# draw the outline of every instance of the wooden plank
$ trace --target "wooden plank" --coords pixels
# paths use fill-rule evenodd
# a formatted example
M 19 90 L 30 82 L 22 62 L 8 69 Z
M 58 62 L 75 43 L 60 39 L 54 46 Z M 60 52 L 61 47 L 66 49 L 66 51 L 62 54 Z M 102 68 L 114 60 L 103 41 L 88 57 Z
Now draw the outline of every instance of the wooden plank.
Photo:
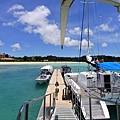
M 63 89 L 65 88 L 64 80 L 63 79 L 61 74 L 60 69 L 55 69 L 49 82 L 49 84 L 45 94 L 46 94 L 46 95 L 50 93 L 54 93 L 56 88 L 55 84 L 56 82 L 56 80 L 59 84 L 59 86 L 57 87 L 59 90 L 58 96 L 55 101 L 56 101 L 55 103 L 55 107 L 58 107 L 56 108 L 60 107 L 64 107 L 67 108 L 65 107 L 72 108 L 72 103 L 67 100 L 62 100 Z M 50 96 L 47 96 L 45 101 L 46 101 L 45 107 L 46 105 L 45 115 L 46 117 L 49 116 L 50 112 L 49 114 L 47 110 L 49 109 L 50 105 Z M 40 110 L 39 109 L 39 113 L 37 119 L 38 120 L 42 119 L 43 118 L 43 114 L 44 108 L 43 110 L 44 102 L 43 100 Z M 53 106 L 53 96 L 51 96 L 51 106 Z
M 59 84 L 59 86 L 57 88 L 59 89 L 58 98 L 56 101 L 56 107 L 63 106 L 72 107 L 71 103 L 67 100 L 62 100 L 62 96 L 63 90 L 65 87 L 64 81 L 61 74 L 60 69 L 55 69 L 52 76 L 47 89 L 46 94 L 52 93 L 55 92 L 56 87 L 55 84 L 57 81 Z M 48 104 L 49 106 L 49 99 L 47 96 L 48 99 L 46 99 L 46 106 Z

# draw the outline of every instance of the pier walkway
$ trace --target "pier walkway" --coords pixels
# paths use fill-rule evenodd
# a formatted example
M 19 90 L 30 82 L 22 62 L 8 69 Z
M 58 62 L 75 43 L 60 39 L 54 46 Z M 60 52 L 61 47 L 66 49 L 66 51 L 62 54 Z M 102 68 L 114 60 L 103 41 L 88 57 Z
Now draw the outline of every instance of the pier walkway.
M 72 107 L 71 103 L 67 100 L 62 100 L 62 96 L 63 90 L 65 87 L 64 81 L 60 72 L 60 69 L 55 69 L 50 81 L 48 88 L 46 92 L 46 94 L 50 94 L 49 93 L 55 92 L 56 87 L 55 84 L 57 81 L 59 84 L 59 86 L 57 88 L 59 89 L 58 96 L 56 102 L 56 107 L 64 106 L 68 107 Z
M 56 116 L 57 116 L 57 120 L 60 119 L 67 118 L 65 119 L 70 119 L 70 117 L 74 120 L 76 120 L 76 116 L 74 114 L 72 110 L 72 105 L 70 101 L 68 100 L 62 100 L 63 89 L 65 88 L 64 80 L 63 79 L 61 74 L 60 69 L 55 69 L 50 80 L 48 87 L 46 91 L 46 95 L 50 93 L 54 93 L 56 88 L 60 89 L 59 90 L 58 95 L 59 96 L 55 97 L 55 110 L 53 115 L 51 119 L 52 120 L 56 120 Z M 39 112 L 37 120 L 42 120 L 43 111 L 42 109 L 44 105 L 44 101 L 41 106 L 40 112 Z M 50 105 L 51 106 L 49 101 L 50 101 L 49 99 L 51 98 L 47 97 L 46 100 L 46 109 L 48 106 L 48 109 Z M 56 87 L 55 83 L 56 84 L 56 82 L 57 82 L 60 84 Z M 65 113 L 68 113 L 68 108 L 69 109 L 69 113 L 68 115 Z M 64 110 L 66 109 L 67 111 Z M 47 110 L 46 113 L 47 115 Z M 59 111 L 61 112 L 58 112 Z M 73 116 L 70 116 L 71 115 Z

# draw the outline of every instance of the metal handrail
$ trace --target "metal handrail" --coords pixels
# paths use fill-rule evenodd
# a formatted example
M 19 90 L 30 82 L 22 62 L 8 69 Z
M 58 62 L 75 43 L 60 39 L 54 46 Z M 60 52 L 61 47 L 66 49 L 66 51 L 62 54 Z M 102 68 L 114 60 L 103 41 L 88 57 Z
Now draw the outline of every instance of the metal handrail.
M 83 95 L 89 98 L 89 103 L 90 104 L 89 106 L 91 110 L 91 99 L 97 99 L 97 100 L 101 100 L 101 101 L 109 102 L 116 105 L 116 110 L 117 110 L 117 118 L 120 119 L 120 117 L 119 117 L 119 112 L 118 112 L 119 108 L 118 108 L 118 105 L 120 105 L 120 99 L 116 99 L 116 100 L 110 100 L 110 99 L 101 98 L 96 96 L 92 96 L 91 94 L 88 94 L 88 95 Z M 73 95 L 75 96 L 74 98 L 72 96 L 71 101 L 72 101 L 72 106 L 74 106 L 74 105 L 80 108 L 81 109 L 81 103 L 80 103 L 80 107 L 79 104 L 77 103 L 78 101 L 81 102 L 81 98 L 82 96 L 81 95 L 80 96 L 77 96 L 77 94 L 75 93 L 75 91 L 71 88 L 71 94 L 73 96 Z M 80 111 L 76 111 L 77 112 L 77 115 L 79 119 L 83 119 L 81 115 L 81 110 Z M 94 118 L 92 118 L 92 112 L 91 113 L 87 113 L 90 116 L 90 120 L 94 119 Z M 80 97 L 80 101 L 78 100 L 79 98 Z M 77 101 L 76 101 L 76 98 L 77 98 Z M 79 118 L 80 115 L 80 118 Z M 81 96 L 81 97 L 80 97 Z M 74 107 L 73 107 L 74 108 Z
M 28 114 L 29 104 L 42 99 L 44 98 L 44 99 L 48 96 L 53 94 L 55 93 L 49 93 L 49 94 L 42 96 L 41 96 L 37 98 L 35 98 L 31 100 L 29 100 L 23 103 L 20 108 L 18 113 L 17 118 L 16 120 L 21 120 L 22 114 L 25 109 L 25 120 L 28 120 Z M 50 101 L 51 101 L 51 100 L 50 99 Z

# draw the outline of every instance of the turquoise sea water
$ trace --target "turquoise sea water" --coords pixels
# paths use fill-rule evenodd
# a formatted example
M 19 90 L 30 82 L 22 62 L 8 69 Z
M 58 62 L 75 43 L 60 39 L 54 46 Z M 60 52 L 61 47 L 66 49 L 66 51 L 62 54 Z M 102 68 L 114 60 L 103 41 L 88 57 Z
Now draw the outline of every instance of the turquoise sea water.
M 17 115 L 20 107 L 25 101 L 41 96 L 45 94 L 47 86 L 47 84 L 43 84 L 41 85 L 37 83 L 36 83 L 35 79 L 39 76 L 40 70 L 41 67 L 45 65 L 46 64 L 33 64 L 27 65 L 27 64 L 25 65 L 0 65 L 0 120 L 16 120 Z M 42 101 L 38 101 L 33 104 L 33 103 L 29 106 L 32 108 L 30 112 L 30 119 L 28 120 L 36 120 L 36 118 L 38 114 L 40 106 Z M 71 63 L 67 64 L 67 65 L 72 67 L 72 71 L 74 72 L 87 70 L 86 65 L 87 64 L 81 64 L 79 68 L 78 65 L 79 64 L 69 64 Z M 50 64 L 52 65 L 54 69 L 59 68 L 64 64 L 60 64 L 56 63 L 57 64 Z M 114 117 L 110 120 L 116 120 L 116 114 L 115 114 L 111 117 Z M 110 111 L 112 110 L 110 107 Z M 115 113 L 114 110 L 113 112 Z
M 36 77 L 38 77 L 40 72 L 40 68 L 46 64 L 33 64 L 27 65 L 27 64 L 25 65 L 0 65 L 0 120 L 15 120 L 17 116 L 20 106 L 26 101 L 43 95 L 45 94 L 47 86 L 47 84 L 43 84 L 41 85 L 35 82 Z M 37 102 L 33 105 L 31 105 L 32 109 L 30 118 L 32 119 L 30 120 L 35 120 L 38 114 L 41 103 L 42 102 Z M 63 64 L 50 64 L 55 68 L 61 68 L 59 67 Z

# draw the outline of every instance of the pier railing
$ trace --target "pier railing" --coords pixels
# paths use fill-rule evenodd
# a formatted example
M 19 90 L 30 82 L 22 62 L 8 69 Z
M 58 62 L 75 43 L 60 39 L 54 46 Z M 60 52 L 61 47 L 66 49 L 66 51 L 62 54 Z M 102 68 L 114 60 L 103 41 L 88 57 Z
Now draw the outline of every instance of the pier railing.
M 22 105 L 19 110 L 17 117 L 17 119 L 15 120 L 21 120 L 22 118 L 25 120 L 30 120 L 28 119 L 29 117 L 29 105 L 34 102 L 38 101 L 43 100 L 42 113 L 41 118 L 42 116 L 42 120 L 45 120 L 46 118 L 46 113 L 50 113 L 49 115 L 47 114 L 47 117 L 49 120 L 52 114 L 52 112 L 50 111 L 54 110 L 55 104 L 55 100 L 54 95 L 55 97 L 54 93 L 49 93 L 51 94 L 46 94 L 48 95 L 41 96 L 37 98 L 35 98 L 31 100 L 29 100 L 22 104 Z M 46 104 L 46 98 L 49 97 L 49 106 L 47 102 L 47 106 Z M 24 115 L 24 118 L 23 117 Z
M 74 90 L 70 87 L 67 86 L 67 87 L 63 89 L 63 98 L 61 99 L 67 100 L 71 100 L 72 106 L 73 110 L 74 108 L 75 113 L 77 116 L 79 120 L 84 120 L 83 114 L 81 110 L 82 106 L 81 105 L 81 97 L 83 97 L 83 96 L 76 94 Z M 89 112 L 87 112 L 87 116 L 88 116 L 90 120 L 91 120 L 95 119 L 92 117 L 92 106 L 91 108 L 92 105 L 91 100 L 94 99 L 102 101 L 111 103 L 115 105 L 116 106 L 117 116 L 117 120 L 120 120 L 120 111 L 119 113 L 120 106 L 119 108 L 120 104 L 120 99 L 118 98 L 115 100 L 107 99 L 96 97 L 94 97 L 90 95 L 86 96 L 90 99 L 88 99 L 89 105 Z M 86 112 L 85 110 L 84 112 Z

